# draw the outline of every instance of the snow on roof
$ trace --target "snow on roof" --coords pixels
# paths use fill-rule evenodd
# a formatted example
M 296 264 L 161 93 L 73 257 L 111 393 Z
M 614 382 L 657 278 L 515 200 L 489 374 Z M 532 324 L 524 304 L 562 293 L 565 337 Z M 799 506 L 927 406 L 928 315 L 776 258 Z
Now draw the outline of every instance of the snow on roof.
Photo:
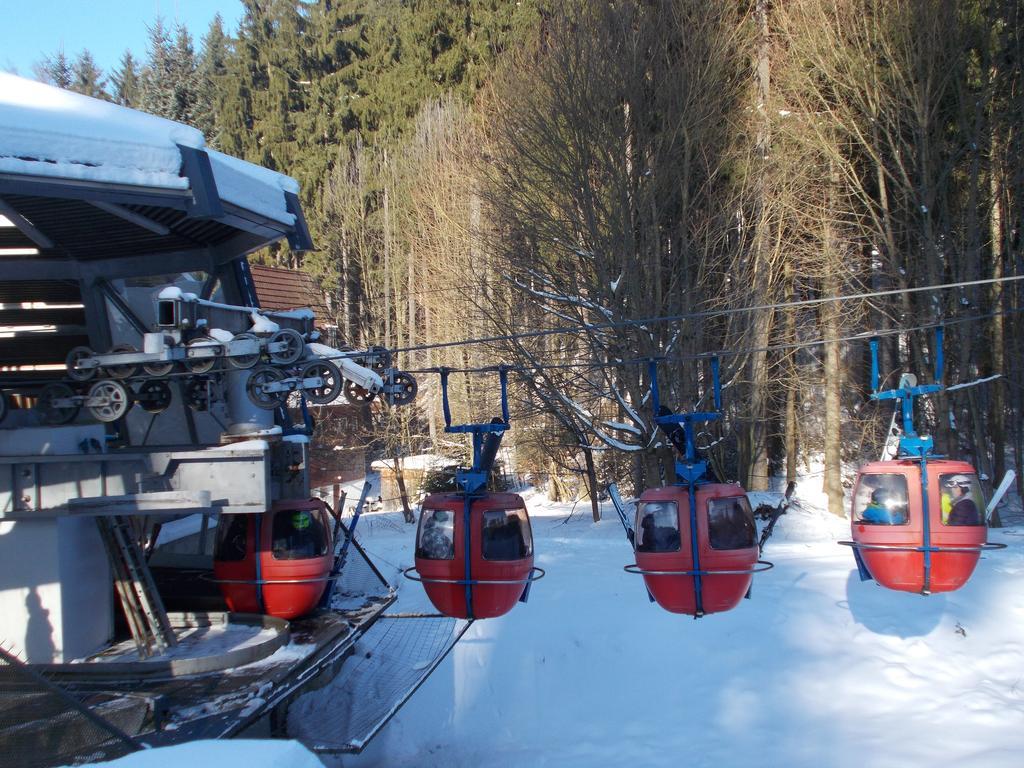
M 284 192 L 298 193 L 299 187 L 294 179 L 207 148 L 201 132 L 186 125 L 0 71 L 0 172 L 16 174 L 183 190 L 189 188 L 188 178 L 180 174 L 182 159 L 178 145 L 205 150 L 209 155 L 219 196 L 223 200 L 285 224 L 294 224 L 295 216 L 288 212 Z
M 208 151 L 219 195 L 223 200 L 289 225 L 295 224 L 295 216 L 287 211 L 284 192 L 299 193 L 298 182 L 287 176 L 214 150 Z

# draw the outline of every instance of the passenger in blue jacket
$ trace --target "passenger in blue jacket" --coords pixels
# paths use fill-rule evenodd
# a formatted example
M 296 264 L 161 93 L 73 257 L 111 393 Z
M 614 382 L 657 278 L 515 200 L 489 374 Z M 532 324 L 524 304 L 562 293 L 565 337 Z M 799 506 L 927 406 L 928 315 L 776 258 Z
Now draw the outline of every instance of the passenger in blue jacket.
M 895 511 L 890 505 L 889 494 L 883 489 L 876 489 L 872 491 L 870 503 L 866 506 L 862 514 L 862 520 L 867 523 L 891 525 L 904 523 L 903 515 Z

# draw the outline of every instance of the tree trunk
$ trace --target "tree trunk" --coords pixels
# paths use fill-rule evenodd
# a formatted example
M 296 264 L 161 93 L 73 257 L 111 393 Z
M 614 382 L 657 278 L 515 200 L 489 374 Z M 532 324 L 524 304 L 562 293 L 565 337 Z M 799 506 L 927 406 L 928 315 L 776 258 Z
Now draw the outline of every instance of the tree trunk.
M 398 486 L 405 522 L 410 523 L 415 523 L 415 517 L 410 507 L 406 487 L 401 459 L 396 451 L 394 458 L 394 463 L 396 482 Z
M 756 107 L 760 116 L 756 150 L 759 163 L 756 206 L 760 214 L 757 219 L 758 232 L 755 236 L 754 272 L 755 300 L 770 304 L 770 279 L 768 264 L 768 223 L 766 214 L 765 166 L 770 140 L 768 105 L 770 86 L 770 45 L 768 0 L 756 0 L 755 14 L 758 31 L 758 43 L 755 68 Z M 744 486 L 749 490 L 767 490 L 769 486 L 767 431 L 768 407 L 768 354 L 763 349 L 768 345 L 773 319 L 771 310 L 761 310 L 754 315 L 753 351 L 751 359 L 751 420 L 747 431 L 750 451 Z
M 594 522 L 600 521 L 601 517 L 601 512 L 598 497 L 599 493 L 597 475 L 593 456 L 593 452 L 591 448 L 585 447 L 583 451 L 586 464 L 586 475 L 588 487 L 588 492 L 591 500 L 592 514 Z
M 828 497 L 828 506 L 831 513 L 840 517 L 844 516 L 844 494 L 841 475 L 841 403 L 842 377 L 839 342 L 830 342 L 825 345 L 824 379 L 825 393 L 825 407 L 824 462 L 825 466 L 824 489 Z M 838 306 L 833 303 L 823 308 L 825 337 L 834 339 L 839 337 Z
M 844 310 L 838 302 L 826 302 L 821 309 L 821 320 L 824 338 L 830 340 L 825 346 L 823 377 L 825 406 L 824 445 L 824 490 L 828 498 L 829 512 L 839 517 L 844 517 L 844 496 L 841 471 L 842 421 L 841 398 L 843 380 L 839 341 L 841 325 L 840 313 Z M 823 233 L 823 244 L 828 255 L 822 287 L 826 297 L 840 295 L 840 282 L 837 275 L 840 266 L 831 222 L 826 220 Z
M 1004 425 L 1005 411 L 1004 382 L 1000 380 L 991 385 L 992 389 L 988 422 L 992 442 L 993 472 L 992 483 L 998 485 L 1006 471 L 1005 455 L 1006 451 Z M 991 373 L 1000 374 L 1005 373 L 1005 325 L 1003 316 L 1004 306 L 1002 285 L 997 283 L 992 286 L 990 299 L 993 315 L 990 325 L 990 347 Z M 992 278 L 999 279 L 1004 278 L 1004 256 L 1002 226 L 1002 197 L 998 171 L 994 166 L 991 173 L 991 186 L 992 202 L 990 224 L 993 271 Z M 993 525 L 998 521 L 998 513 L 993 511 Z M 994 154 L 998 143 L 993 140 L 992 149 Z
M 798 430 L 797 405 L 799 385 L 799 374 L 796 364 L 796 352 L 791 350 L 785 353 L 786 391 L 784 434 L 784 443 L 787 484 L 796 480 L 798 459 Z M 784 265 L 785 293 L 785 302 L 791 302 L 794 297 L 794 271 L 792 260 L 787 258 Z M 790 309 L 786 311 L 784 322 L 786 343 L 796 343 L 796 310 Z
M 388 190 L 386 186 L 383 191 L 383 266 L 384 288 L 383 292 L 384 304 L 384 344 L 389 347 L 396 346 L 392 341 L 391 330 L 392 315 L 391 308 L 392 291 L 391 282 L 391 265 L 390 261 L 391 251 L 391 244 L 390 207 Z
M 749 461 L 746 473 L 745 487 L 749 490 L 767 490 L 769 483 L 767 440 L 768 394 L 769 379 L 768 372 L 768 357 L 766 351 L 756 351 L 752 353 L 751 368 L 751 403 L 750 422 L 747 430 L 749 450 Z M 756 349 L 763 350 L 768 345 L 772 321 L 772 310 L 765 310 L 757 313 L 753 344 Z

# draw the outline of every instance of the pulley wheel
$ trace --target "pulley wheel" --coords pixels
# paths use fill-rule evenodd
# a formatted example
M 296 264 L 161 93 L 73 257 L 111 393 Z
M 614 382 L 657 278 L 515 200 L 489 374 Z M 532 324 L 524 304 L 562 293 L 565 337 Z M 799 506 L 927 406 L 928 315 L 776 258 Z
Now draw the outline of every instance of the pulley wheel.
M 185 403 L 193 410 L 201 412 L 209 410 L 211 399 L 208 379 L 200 378 L 194 378 L 189 381 L 185 389 Z
M 135 375 L 138 370 L 138 364 L 117 364 L 105 366 L 103 369 L 106 375 L 114 379 L 123 380 Z M 115 346 L 110 350 L 110 354 L 117 353 L 137 353 L 138 349 L 129 344 L 120 344 Z
M 267 385 L 281 381 L 286 377 L 280 370 L 268 366 L 264 366 L 252 371 L 246 384 L 246 392 L 251 401 L 258 407 L 268 410 L 272 410 L 285 403 L 289 392 L 269 392 L 264 389 Z
M 304 389 L 304 393 L 313 404 L 327 404 L 335 400 L 341 392 L 343 377 L 338 367 L 330 361 L 323 360 L 308 364 L 301 370 L 301 378 L 320 378 L 322 382 L 321 386 Z
M 166 376 L 172 372 L 174 368 L 174 361 L 169 361 L 167 362 L 143 364 L 142 369 L 149 375 L 156 377 L 162 377 Z
M 375 394 L 351 381 L 346 379 L 344 386 L 344 393 L 349 402 L 358 404 L 369 403 L 373 401 Z
M 65 360 L 67 371 L 67 376 L 74 381 L 87 381 L 93 378 L 96 374 L 97 368 L 88 368 L 80 369 L 75 367 L 79 361 L 94 357 L 94 352 L 89 347 L 79 346 L 71 349 L 68 353 Z
M 248 355 L 227 356 L 227 362 L 233 367 L 239 369 L 249 369 L 256 365 L 260 359 L 260 352 L 258 352 Z M 241 333 L 234 336 L 232 341 L 245 340 L 254 341 L 258 342 L 258 338 L 252 333 Z
M 186 357 L 184 361 L 185 367 L 191 372 L 195 374 L 204 374 L 213 369 L 217 361 L 216 355 L 211 357 L 192 358 Z M 186 346 L 191 347 L 203 346 L 216 351 L 218 355 L 224 351 L 215 344 L 210 344 L 213 340 L 206 337 L 200 337 L 189 342 Z
M 43 422 L 49 425 L 60 425 L 68 423 L 76 417 L 80 409 L 78 405 L 71 405 L 57 406 L 55 401 L 74 397 L 75 393 L 68 385 L 57 383 L 45 385 L 41 391 L 35 406 Z
M 367 350 L 369 358 L 371 354 L 374 358 L 367 367 L 378 373 L 381 373 L 391 367 L 392 355 L 388 348 L 380 346 L 372 346 Z
M 278 331 L 269 338 L 269 344 L 282 343 L 287 345 L 279 351 L 269 353 L 272 362 L 281 365 L 287 365 L 295 362 L 302 356 L 305 345 L 302 335 L 295 330 L 286 328 Z
M 143 383 L 139 388 L 136 400 L 145 411 L 155 414 L 161 413 L 170 407 L 172 400 L 172 392 L 167 382 L 152 380 Z
M 390 405 L 397 406 L 402 406 L 412 403 L 416 396 L 418 391 L 418 385 L 416 380 L 411 374 L 404 372 L 398 372 L 393 375 L 390 389 L 386 396 L 387 401 Z
M 86 406 L 94 418 L 102 422 L 113 422 L 125 415 L 130 404 L 130 399 L 127 391 L 121 383 L 113 380 L 104 380 L 96 383 L 90 388 L 88 395 L 89 400 L 100 399 L 102 404 Z

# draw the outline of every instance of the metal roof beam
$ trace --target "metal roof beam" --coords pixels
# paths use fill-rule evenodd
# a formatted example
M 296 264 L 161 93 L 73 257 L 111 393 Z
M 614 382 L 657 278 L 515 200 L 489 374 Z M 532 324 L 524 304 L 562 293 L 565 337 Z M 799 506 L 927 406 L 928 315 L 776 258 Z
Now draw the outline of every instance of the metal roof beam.
M 161 236 L 165 236 L 170 234 L 170 229 L 166 226 L 122 206 L 104 201 L 89 201 L 91 205 L 107 213 Z
M 125 205 L 132 204 L 155 206 L 186 210 L 190 196 L 189 190 L 178 190 L 153 187 L 144 187 L 50 177 L 25 176 L 0 172 L 0 195 L 16 195 L 83 200 L 91 202 L 102 201 Z
M 297 194 L 290 192 L 284 192 L 287 210 L 295 216 L 294 229 L 287 235 L 290 248 L 295 251 L 311 251 L 314 247 L 308 227 Z
M 203 150 L 178 144 L 178 148 L 182 158 L 182 174 L 188 178 L 193 200 L 187 209 L 189 217 L 200 218 L 222 218 L 224 212 L 218 192 L 214 175 L 208 154 Z
M 212 271 L 215 262 L 213 249 L 203 247 L 194 249 L 151 254 L 140 254 L 136 256 L 78 262 L 78 269 L 83 277 L 112 279 L 148 276 L 155 274 L 175 274 L 183 272 L 199 270 L 206 272 Z
M 263 235 L 241 232 L 229 240 L 217 246 L 214 251 L 218 263 L 226 263 L 268 246 L 285 235 L 279 234 L 277 238 L 269 240 Z
M 26 219 L 15 209 L 3 199 L 0 199 L 0 212 L 40 249 L 47 250 L 53 249 L 54 245 L 53 241 L 40 231 L 30 222 Z

